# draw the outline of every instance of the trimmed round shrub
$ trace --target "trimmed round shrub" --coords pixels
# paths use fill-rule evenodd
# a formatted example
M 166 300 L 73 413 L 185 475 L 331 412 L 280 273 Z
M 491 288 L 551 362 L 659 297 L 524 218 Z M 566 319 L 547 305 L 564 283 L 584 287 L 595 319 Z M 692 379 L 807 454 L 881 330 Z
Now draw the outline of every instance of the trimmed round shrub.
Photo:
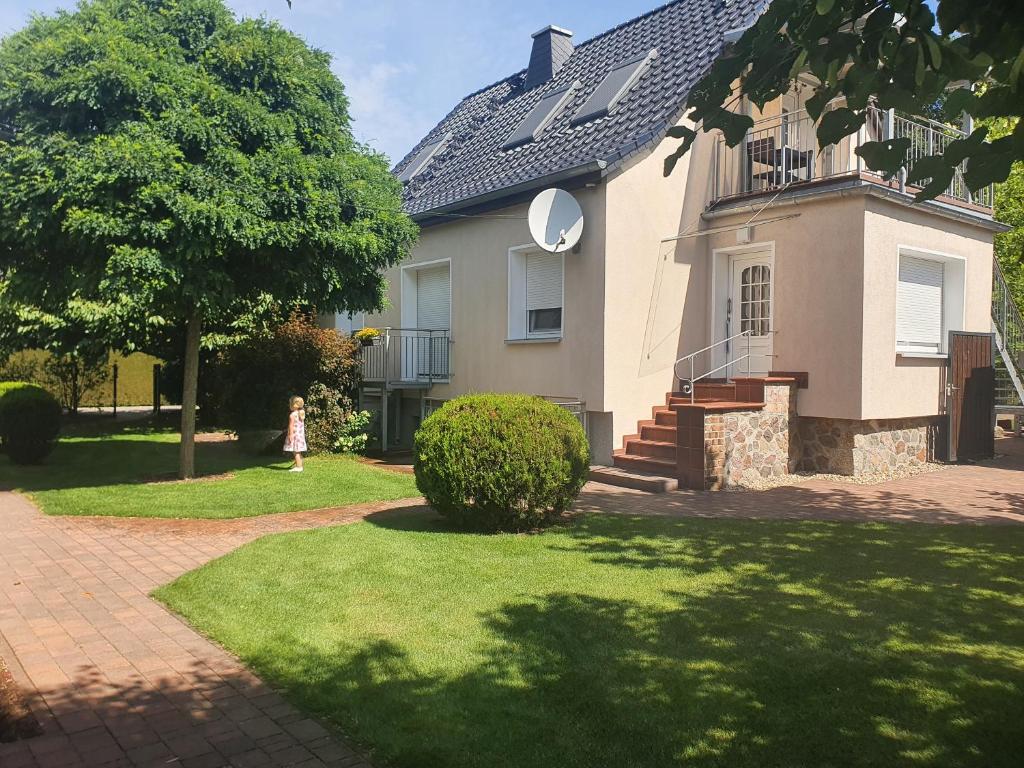
M 0 439 L 11 461 L 18 464 L 32 464 L 41 462 L 52 451 L 60 431 L 62 411 L 60 404 L 54 396 L 39 386 L 18 382 L 0 384 Z
M 578 495 L 586 479 L 590 458 L 586 435 L 578 420 L 563 408 L 540 398 L 523 395 L 484 394 L 464 396 L 448 402 L 428 417 L 416 433 L 414 465 L 417 487 L 437 511 L 462 527 L 488 531 L 525 529 L 544 525 L 563 513 Z

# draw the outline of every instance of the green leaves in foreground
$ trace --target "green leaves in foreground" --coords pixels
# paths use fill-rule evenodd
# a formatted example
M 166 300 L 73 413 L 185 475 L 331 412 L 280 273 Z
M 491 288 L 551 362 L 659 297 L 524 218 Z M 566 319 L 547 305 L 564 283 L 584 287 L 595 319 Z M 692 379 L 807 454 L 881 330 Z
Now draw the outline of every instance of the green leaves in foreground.
M 891 178 L 902 170 L 923 185 L 918 200 L 933 198 L 945 190 L 960 163 L 967 163 L 962 179 L 972 191 L 1006 179 L 1015 160 L 1024 158 L 1024 52 L 1024 0 L 937 0 L 937 13 L 923 0 L 775 0 L 736 43 L 728 47 L 688 96 L 690 128 L 668 134 L 684 141 L 664 164 L 667 175 L 692 144 L 697 131 L 721 130 L 729 147 L 743 141 L 739 120 L 725 117 L 722 112 L 734 112 L 741 97 L 762 108 L 789 90 L 798 75 L 810 73 L 817 83 L 806 107 L 812 119 L 821 119 L 817 135 L 821 147 L 836 143 L 860 130 L 872 99 L 883 110 L 893 109 L 959 125 L 963 112 L 978 120 L 1003 119 L 1011 121 L 1010 131 L 996 141 L 985 142 L 986 128 L 977 128 L 964 143 L 953 142 L 944 152 L 916 160 L 917 171 L 908 165 L 909 147 L 903 142 L 870 142 L 858 151 L 868 167 Z M 830 111 L 826 107 L 837 102 L 845 105 Z

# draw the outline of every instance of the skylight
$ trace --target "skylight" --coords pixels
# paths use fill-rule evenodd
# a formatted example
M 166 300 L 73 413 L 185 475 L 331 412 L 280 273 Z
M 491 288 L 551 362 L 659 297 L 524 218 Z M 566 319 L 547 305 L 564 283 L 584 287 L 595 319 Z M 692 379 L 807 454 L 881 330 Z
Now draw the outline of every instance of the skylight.
M 548 125 L 552 122 L 575 91 L 582 84 L 575 82 L 568 87 L 550 94 L 541 99 L 538 103 L 529 113 L 505 143 L 502 148 L 506 150 L 537 139 Z
M 581 124 L 607 115 L 628 92 L 646 70 L 658 53 L 655 49 L 649 53 L 620 65 L 613 69 L 603 80 L 573 118 L 573 124 Z
M 422 148 L 413 159 L 399 175 L 398 177 L 401 182 L 408 182 L 422 171 L 439 151 L 443 148 L 450 139 L 453 134 L 449 133 L 440 138 L 429 143 Z

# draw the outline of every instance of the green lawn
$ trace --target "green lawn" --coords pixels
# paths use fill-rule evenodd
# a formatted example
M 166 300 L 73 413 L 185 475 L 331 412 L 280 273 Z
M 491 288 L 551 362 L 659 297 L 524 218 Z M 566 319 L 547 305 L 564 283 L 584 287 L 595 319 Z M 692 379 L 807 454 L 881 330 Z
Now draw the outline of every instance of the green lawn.
M 626 766 L 944 766 L 1019 766 L 1024 741 L 1024 528 L 662 519 L 590 516 L 543 535 L 480 536 L 444 532 L 431 516 L 382 514 L 356 525 L 263 538 L 162 588 L 156 595 L 285 691 L 300 706 L 323 717 L 396 768 Z
M 418 496 L 412 477 L 377 469 L 345 456 L 309 457 L 304 474 L 285 472 L 291 463 L 283 457 L 251 457 L 240 451 L 234 443 L 198 443 L 197 448 L 197 472 L 228 477 L 183 483 L 150 481 L 174 477 L 177 465 L 178 434 L 142 432 L 62 439 L 45 464 L 31 467 L 15 466 L 0 454 L 0 488 L 26 492 L 47 514 L 130 516 L 177 518 L 233 518 Z

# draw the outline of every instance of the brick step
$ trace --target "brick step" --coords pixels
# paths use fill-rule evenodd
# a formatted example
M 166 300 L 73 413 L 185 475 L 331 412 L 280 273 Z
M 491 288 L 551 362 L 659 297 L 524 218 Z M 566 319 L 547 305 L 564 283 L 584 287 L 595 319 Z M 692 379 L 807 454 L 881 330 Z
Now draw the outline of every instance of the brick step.
M 720 397 L 697 397 L 692 400 L 687 396 L 674 396 L 669 399 L 668 406 L 681 405 L 688 405 L 692 404 L 701 405 L 713 404 L 721 402 L 735 402 L 737 399 L 734 393 L 728 393 L 728 397 L 724 394 Z
M 661 493 L 674 491 L 678 489 L 678 480 L 674 477 L 629 470 L 619 467 L 593 466 L 590 470 L 589 476 L 590 480 L 610 485 L 655 493 Z
M 714 398 L 729 397 L 735 397 L 735 392 L 736 388 L 734 383 L 710 383 L 698 382 L 694 387 L 694 393 L 696 397 Z
M 669 442 L 675 444 L 677 439 L 677 430 L 676 426 L 666 426 L 640 423 L 640 438 L 646 440 Z
M 625 455 L 661 458 L 668 459 L 674 461 L 676 456 L 676 442 L 660 441 L 636 438 L 634 439 L 628 439 L 624 441 L 625 451 Z
M 613 455 L 613 462 L 615 466 L 626 470 L 644 472 L 673 478 L 676 474 L 676 459 L 663 459 L 652 457 L 646 457 L 626 455 L 617 450 Z
M 676 414 L 665 406 L 652 408 L 652 412 L 654 423 L 659 426 L 676 426 Z

